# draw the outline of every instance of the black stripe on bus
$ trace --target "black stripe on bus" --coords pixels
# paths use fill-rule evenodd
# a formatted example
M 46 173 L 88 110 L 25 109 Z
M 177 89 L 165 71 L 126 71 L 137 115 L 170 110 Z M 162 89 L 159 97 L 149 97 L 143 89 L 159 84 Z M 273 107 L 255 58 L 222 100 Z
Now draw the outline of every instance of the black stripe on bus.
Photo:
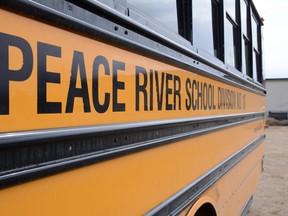
M 218 116 L 202 118 L 182 119 L 162 121 L 136 123 L 113 125 L 90 127 L 84 127 L 34 131 L 7 133 L 0 134 L 0 188 L 33 179 L 72 169 L 107 160 L 148 149 L 166 144 L 173 143 L 177 141 L 211 132 L 236 125 L 258 120 L 264 118 L 264 113 L 250 113 L 250 114 Z
M 155 215 L 159 216 L 163 215 L 164 216 L 168 215 L 171 216 L 178 215 L 190 205 L 196 202 L 203 193 L 213 184 L 220 179 L 220 178 L 237 164 L 251 152 L 259 146 L 265 140 L 265 134 L 264 136 L 259 137 L 255 140 L 234 154 L 217 166 L 212 170 L 201 177 L 168 199 L 144 215 L 149 216 Z

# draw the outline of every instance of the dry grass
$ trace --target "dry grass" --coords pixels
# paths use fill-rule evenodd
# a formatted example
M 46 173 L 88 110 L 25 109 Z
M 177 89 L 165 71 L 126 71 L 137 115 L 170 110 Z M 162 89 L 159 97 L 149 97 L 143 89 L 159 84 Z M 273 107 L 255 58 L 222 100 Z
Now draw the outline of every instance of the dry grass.
M 288 120 L 284 120 L 280 121 L 272 118 L 266 118 L 266 124 L 270 126 L 288 126 Z

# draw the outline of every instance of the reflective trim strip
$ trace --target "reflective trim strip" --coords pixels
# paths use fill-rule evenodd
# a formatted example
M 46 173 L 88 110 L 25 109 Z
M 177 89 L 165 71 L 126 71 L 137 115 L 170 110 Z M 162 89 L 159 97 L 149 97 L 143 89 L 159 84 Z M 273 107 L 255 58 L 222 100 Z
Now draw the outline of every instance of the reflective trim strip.
M 217 181 L 226 173 L 230 170 L 251 152 L 259 146 L 265 139 L 265 134 L 264 136 L 259 137 L 250 143 L 234 154 L 217 166 L 204 175 L 199 178 L 183 189 L 147 213 L 146 212 L 146 216 L 150 216 L 155 215 L 159 216 L 160 215 L 166 216 L 167 215 L 177 215 L 181 213 L 184 209 L 193 203 L 213 184 Z
M 243 207 L 243 209 L 241 211 L 240 216 L 246 216 L 248 212 L 253 201 L 253 194 L 248 200 Z
M 220 120 L 228 122 L 234 121 L 247 119 L 260 118 L 265 116 L 265 113 L 261 112 L 252 112 L 250 113 L 226 115 L 208 116 L 202 117 L 173 119 L 165 120 L 151 121 L 131 123 L 117 124 L 104 125 L 94 126 L 76 127 L 64 128 L 59 128 L 42 130 L 24 131 L 18 132 L 0 133 L 0 149 L 9 143 L 9 145 L 23 142 L 32 141 L 42 139 L 56 138 L 66 136 L 71 136 L 95 133 L 104 133 L 113 132 L 121 130 L 128 130 L 140 128 L 153 127 L 160 127 L 166 125 L 170 127 L 173 125 L 178 124 L 200 123 L 207 122 L 220 121 Z

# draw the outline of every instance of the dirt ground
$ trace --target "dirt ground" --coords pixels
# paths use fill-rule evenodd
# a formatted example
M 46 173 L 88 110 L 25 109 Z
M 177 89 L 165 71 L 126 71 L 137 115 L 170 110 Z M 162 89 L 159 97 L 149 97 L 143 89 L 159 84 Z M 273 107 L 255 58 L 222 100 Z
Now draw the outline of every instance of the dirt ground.
M 262 175 L 261 179 L 256 192 L 254 195 L 254 199 L 247 216 L 272 216 L 276 215 L 283 216 L 288 216 L 288 126 L 270 126 L 266 131 L 266 145 L 264 165 L 264 171 Z

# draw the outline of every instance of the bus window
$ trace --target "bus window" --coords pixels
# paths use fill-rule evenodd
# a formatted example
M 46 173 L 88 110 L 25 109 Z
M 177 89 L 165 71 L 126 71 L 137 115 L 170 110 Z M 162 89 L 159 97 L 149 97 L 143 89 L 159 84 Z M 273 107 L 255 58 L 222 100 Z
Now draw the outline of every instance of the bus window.
M 253 74 L 252 73 L 252 57 L 251 52 L 252 54 L 251 43 L 251 37 L 250 24 L 249 19 L 250 21 L 249 10 L 249 6 L 246 0 L 241 0 L 241 14 L 242 34 L 242 72 L 252 78 Z
M 238 33 L 239 35 L 239 24 L 236 7 L 236 1 L 234 0 L 226 0 L 225 3 L 226 12 L 225 25 L 225 35 L 224 33 L 225 41 L 225 62 L 230 65 L 238 69 L 240 69 L 239 47 L 240 47 L 239 39 Z
M 249 12 L 248 10 L 249 8 L 247 3 L 246 0 L 241 0 L 241 17 L 242 31 L 243 35 L 248 36 L 248 16 Z
M 176 0 L 154 0 L 152 4 L 147 4 L 147 0 L 127 0 L 127 2 L 139 9 L 154 19 L 160 22 L 175 32 L 178 33 L 177 12 Z M 156 8 L 155 4 L 156 5 L 158 6 Z
M 193 28 L 193 44 L 198 46 L 204 49 L 210 53 L 210 54 L 214 55 L 213 35 L 212 16 L 212 7 L 211 0 L 193 0 L 192 4 Z
M 235 31 L 236 31 L 235 27 L 231 21 L 227 18 L 225 22 L 226 23 L 225 28 L 225 57 L 226 63 L 230 65 L 235 67 L 236 65 L 236 60 L 235 62 L 236 54 L 235 56 L 236 48 L 234 39 L 235 37 Z
M 193 45 L 199 46 L 207 51 L 211 54 L 222 60 L 220 28 L 221 23 L 220 18 L 221 14 L 219 2 L 216 0 L 194 0 L 192 1 L 193 31 Z
M 260 46 L 260 33 L 259 35 L 260 30 L 260 26 L 253 14 L 252 16 L 252 22 L 251 20 L 252 26 L 252 34 L 253 52 L 253 75 L 254 79 L 261 83 L 262 81 L 262 74 L 261 70 L 262 70 L 261 66 L 260 51 L 261 53 Z
M 214 55 L 219 59 L 223 61 L 224 61 L 224 46 L 223 27 L 223 7 L 222 3 L 221 5 L 219 0 L 212 0 L 212 9 L 213 33 L 214 51 Z
M 259 26 L 257 21 L 256 20 L 254 16 L 252 16 L 252 33 L 253 45 L 254 49 L 258 51 L 259 49 L 259 39 L 258 30 L 258 26 Z
M 177 6 L 178 24 L 178 32 L 182 37 L 191 42 L 192 40 L 192 24 L 191 26 L 192 20 L 192 1 L 190 0 L 177 0 Z
M 243 43 L 242 60 L 242 72 L 246 72 L 246 76 L 247 75 L 252 78 L 252 72 L 251 65 L 252 67 L 251 54 L 251 44 L 250 40 L 243 36 Z

